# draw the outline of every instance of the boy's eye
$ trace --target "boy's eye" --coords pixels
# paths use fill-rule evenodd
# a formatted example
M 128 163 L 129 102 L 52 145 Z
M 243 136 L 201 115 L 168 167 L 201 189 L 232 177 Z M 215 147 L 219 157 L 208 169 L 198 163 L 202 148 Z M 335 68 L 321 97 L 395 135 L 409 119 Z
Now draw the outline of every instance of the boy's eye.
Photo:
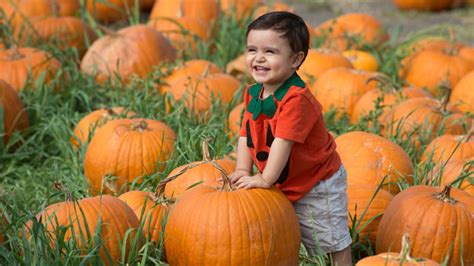
M 275 51 L 271 50 L 266 50 L 266 53 L 269 54 L 275 54 Z
M 257 50 L 254 48 L 247 48 L 247 52 L 254 52 Z

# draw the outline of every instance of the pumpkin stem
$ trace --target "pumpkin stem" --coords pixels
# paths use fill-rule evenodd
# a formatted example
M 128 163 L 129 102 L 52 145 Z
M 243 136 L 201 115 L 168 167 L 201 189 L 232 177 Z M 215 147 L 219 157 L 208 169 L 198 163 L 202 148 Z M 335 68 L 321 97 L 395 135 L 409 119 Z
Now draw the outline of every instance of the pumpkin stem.
M 209 145 L 210 139 L 205 139 L 202 143 L 203 160 L 204 161 L 208 162 L 212 161 L 212 159 L 210 155 L 209 149 Z
M 107 113 L 108 116 L 112 116 L 116 115 L 116 114 L 112 108 L 108 107 L 105 108 L 105 109 Z
M 140 119 L 132 124 L 131 127 L 132 130 L 142 132 L 146 129 L 147 129 L 148 125 L 148 124 L 144 119 Z
M 72 194 L 69 190 L 67 190 L 61 182 L 61 181 L 58 180 L 54 182 L 54 188 L 59 191 L 65 193 L 65 200 L 66 202 L 70 202 L 73 201 Z
M 454 198 L 450 197 L 451 185 L 448 185 L 444 187 L 443 191 L 439 192 L 434 194 L 438 199 L 449 203 L 454 204 L 457 202 Z
M 415 259 L 411 257 L 411 249 L 409 241 L 409 237 L 408 234 L 405 233 L 402 238 L 402 242 L 401 251 L 399 256 L 400 266 L 401 264 L 402 266 L 403 262 L 408 262 L 412 263 L 417 261 Z
M 449 81 L 443 81 L 439 86 L 442 90 L 446 91 L 446 93 L 442 101 L 441 106 L 441 110 L 443 113 L 447 113 L 447 106 L 449 102 L 451 96 L 452 90 L 452 86 L 451 86 Z
M 52 12 L 53 17 L 59 17 L 60 6 L 58 2 L 56 1 L 52 1 Z
M 379 87 L 382 91 L 387 92 L 395 92 L 398 90 L 397 89 L 394 85 L 391 78 L 384 74 L 380 73 L 367 79 L 365 83 L 368 84 L 372 81 L 375 81 L 380 83 L 380 85 Z
M 19 50 L 19 48 L 15 45 L 14 45 L 10 48 L 9 53 L 9 59 L 13 61 L 14 60 L 18 60 L 25 57 Z

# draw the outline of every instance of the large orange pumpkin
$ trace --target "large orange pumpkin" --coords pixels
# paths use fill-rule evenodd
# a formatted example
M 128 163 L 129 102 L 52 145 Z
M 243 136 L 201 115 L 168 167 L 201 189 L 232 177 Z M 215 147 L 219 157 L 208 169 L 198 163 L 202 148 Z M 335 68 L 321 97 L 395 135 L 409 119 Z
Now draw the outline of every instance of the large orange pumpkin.
M 472 89 L 474 85 L 474 71 L 472 71 L 467 74 L 461 78 L 461 79 L 452 91 L 450 99 L 450 103 L 454 105 L 464 113 L 470 113 L 474 114 L 474 90 Z
M 349 227 L 358 232 L 361 239 L 363 242 L 367 239 L 374 245 L 378 226 L 384 212 L 389 203 L 393 199 L 393 195 L 386 191 L 381 189 L 377 190 L 377 186 L 366 184 L 352 184 L 347 186 L 348 200 L 348 210 L 350 219 L 349 222 Z M 352 228 L 354 224 L 356 228 Z
M 474 204 L 474 198 L 457 195 L 466 193 L 457 189 L 446 187 L 443 191 L 441 187 L 420 186 L 407 187 L 407 189 L 395 196 L 385 211 L 379 226 L 376 238 L 376 249 L 377 253 L 392 251 L 399 252 L 402 236 L 407 233 L 412 241 L 412 256 L 430 259 L 440 263 L 449 256 L 448 265 L 461 265 L 461 255 L 464 265 L 474 265 L 474 214 L 471 209 Z
M 443 95 L 443 91 L 441 89 L 442 83 L 448 81 L 450 86 L 454 88 L 460 79 L 470 71 L 474 69 L 474 62 L 468 60 L 448 50 L 426 50 L 416 54 L 406 67 L 401 77 L 414 86 L 427 89 L 436 97 Z
M 86 198 L 76 201 L 69 201 L 53 204 L 44 209 L 37 217 L 45 226 L 46 230 L 52 234 L 53 239 L 57 238 L 54 234 L 56 230 L 66 230 L 64 236 L 64 240 L 67 241 L 74 239 L 79 247 L 86 249 L 90 246 L 95 237 L 100 237 L 101 243 L 94 243 L 99 248 L 99 256 L 106 265 L 112 265 L 122 262 L 122 248 L 126 251 L 125 256 L 127 256 L 131 240 L 136 236 L 140 224 L 132 209 L 122 201 L 115 197 L 104 195 L 95 197 Z M 123 241 L 128 233 L 126 244 Z M 100 236 L 96 236 L 95 232 L 99 232 Z M 28 226 L 32 226 L 30 222 Z M 121 246 L 125 244 L 126 247 Z
M 95 75 L 97 82 L 102 83 L 110 78 L 115 81 L 119 79 L 126 83 L 130 82 L 134 75 L 140 78 L 144 78 L 151 74 L 155 67 L 166 61 L 173 61 L 176 57 L 176 51 L 161 33 L 150 27 L 145 25 L 135 25 L 121 29 L 115 33 L 111 33 L 96 40 L 88 50 L 84 56 L 81 63 L 81 70 L 88 74 Z
M 0 121 L 3 121 L 3 125 L 0 125 L 3 129 L 0 135 L 3 135 L 3 142 L 6 143 L 8 142 L 12 134 L 16 131 L 25 131 L 29 127 L 29 123 L 28 114 L 22 102 L 17 93 L 9 84 L 2 80 L 0 80 L 0 107 L 2 118 L 1 116 Z
M 49 43 L 57 44 L 60 49 L 64 50 L 70 47 L 77 49 L 80 57 L 87 51 L 87 45 L 91 43 L 96 39 L 96 35 L 92 29 L 80 19 L 75 17 L 47 17 L 47 18 L 32 20 L 30 25 L 24 28 L 16 33 L 20 44 L 25 45 L 30 43 L 35 44 L 48 42 Z
M 378 185 L 383 181 L 384 185 L 383 188 L 396 195 L 400 190 L 398 184 L 396 184 L 405 180 L 408 184 L 412 184 L 413 166 L 408 154 L 399 146 L 389 140 L 374 134 L 360 131 L 354 131 L 343 134 L 336 138 L 337 150 L 347 171 L 347 181 L 349 185 L 353 184 L 370 185 Z
M 315 82 L 322 73 L 327 70 L 337 67 L 353 68 L 353 66 L 349 59 L 345 57 L 340 53 L 332 50 L 324 49 L 309 49 L 308 54 L 305 60 L 298 70 L 298 72 L 305 81 L 308 82 L 310 87 L 313 87 Z
M 93 194 L 102 193 L 119 193 L 128 190 L 128 182 L 141 182 L 142 177 L 164 169 L 165 164 L 174 148 L 175 134 L 171 128 L 159 121 L 147 119 L 117 119 L 108 122 L 97 130 L 88 146 L 85 156 L 84 163 L 84 173 L 90 183 L 90 189 Z M 114 177 L 112 180 L 110 176 Z
M 375 81 L 367 82 L 369 78 L 375 76 L 376 72 L 369 72 L 341 67 L 337 67 L 328 70 L 322 73 L 317 80 L 313 88 L 310 88 L 321 104 L 324 112 L 328 112 L 334 109 L 339 116 L 345 113 L 348 117 L 352 116 L 353 109 L 357 101 L 369 90 L 376 88 L 377 82 Z
M 411 250 L 409 242 L 408 236 L 409 235 L 405 234 L 402 239 L 401 251 L 399 253 L 393 252 L 386 252 L 366 257 L 356 263 L 356 266 L 419 266 L 439 266 L 440 264 L 434 261 L 429 259 L 419 258 L 413 258 L 411 255 Z
M 108 121 L 115 118 L 125 117 L 131 117 L 137 114 L 135 112 L 126 110 L 122 107 L 114 107 L 112 108 L 102 108 L 94 111 L 83 117 L 78 123 L 74 129 L 74 134 L 70 140 L 71 144 L 77 147 L 81 146 L 89 141 L 91 131 L 97 129 Z
M 2 79 L 8 83 L 15 89 L 19 91 L 24 88 L 28 89 L 32 88 L 35 83 L 40 77 L 44 76 L 44 82 L 48 83 L 56 77 L 57 73 L 60 73 L 61 64 L 58 60 L 52 57 L 49 53 L 39 50 L 31 48 L 16 48 L 14 47 L 6 50 L 0 50 L 0 79 Z
M 159 244 L 162 239 L 163 233 L 163 225 L 167 218 L 169 207 L 166 203 L 160 201 L 153 193 L 141 191 L 129 191 L 119 196 L 119 199 L 125 202 L 132 209 L 142 225 L 144 236 L 156 244 Z
M 170 213 L 165 230 L 165 250 L 167 259 L 170 265 L 297 265 L 299 260 L 300 236 L 300 231 L 297 217 L 291 204 L 283 193 L 274 188 L 268 189 L 254 188 L 256 189 L 234 190 L 229 185 L 227 180 L 222 188 L 206 186 L 200 186 L 185 192 Z
M 229 174 L 235 171 L 236 163 L 234 160 L 225 159 L 215 160 L 210 157 L 207 146 L 207 141 L 203 145 L 203 160 L 198 162 L 193 162 L 176 168 L 168 175 L 167 179 L 171 179 L 166 184 L 164 191 L 164 196 L 168 199 L 176 199 L 181 197 L 186 190 L 198 185 L 216 187 L 221 183 L 217 180 L 222 176 L 222 170 L 225 174 Z
M 347 13 L 336 18 L 330 19 L 315 27 L 315 34 L 321 43 L 321 46 L 328 48 L 335 49 L 342 52 L 342 51 L 350 49 L 357 49 L 361 47 L 365 44 L 374 45 L 379 45 L 388 39 L 388 35 L 384 29 L 382 23 L 376 18 L 370 15 L 361 13 Z

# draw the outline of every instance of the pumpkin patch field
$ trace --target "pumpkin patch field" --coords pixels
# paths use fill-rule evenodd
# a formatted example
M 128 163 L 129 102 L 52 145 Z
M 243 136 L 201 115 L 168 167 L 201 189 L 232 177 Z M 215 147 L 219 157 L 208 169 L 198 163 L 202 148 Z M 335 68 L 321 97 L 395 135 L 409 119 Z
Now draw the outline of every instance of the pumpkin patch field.
M 0 0 L 0 265 L 334 265 L 326 254 L 310 256 L 300 242 L 299 224 L 291 203 L 277 188 L 238 190 L 227 177 L 236 169 L 236 147 L 243 110 L 243 91 L 252 81 L 245 70 L 246 26 L 255 18 L 267 12 L 283 10 L 298 13 L 296 6 L 307 5 L 303 18 L 310 18 L 312 9 L 329 5 L 328 1 L 196 0 Z M 351 246 L 353 265 L 474 265 L 474 41 L 473 28 L 449 22 L 430 25 L 409 33 L 393 27 L 380 17 L 366 12 L 341 12 L 323 21 L 306 20 L 312 41 L 308 55 L 298 72 L 323 108 L 326 126 L 337 143 L 337 150 L 347 171 L 349 228 L 353 241 Z M 387 0 L 395 13 L 405 21 L 418 14 L 454 12 L 474 22 L 474 2 L 469 0 L 439 0 L 427 1 Z

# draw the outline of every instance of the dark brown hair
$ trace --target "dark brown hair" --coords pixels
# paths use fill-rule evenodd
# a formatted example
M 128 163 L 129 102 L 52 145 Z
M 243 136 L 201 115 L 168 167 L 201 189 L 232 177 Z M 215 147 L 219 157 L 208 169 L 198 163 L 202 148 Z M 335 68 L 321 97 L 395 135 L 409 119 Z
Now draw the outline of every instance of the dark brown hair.
M 247 38 L 249 33 L 252 30 L 266 30 L 270 29 L 282 33 L 282 37 L 287 39 L 291 48 L 294 53 L 304 52 L 304 57 L 302 62 L 304 62 L 308 52 L 310 35 L 306 24 L 302 18 L 296 14 L 284 11 L 276 11 L 267 13 L 257 18 L 248 25 L 246 34 Z

